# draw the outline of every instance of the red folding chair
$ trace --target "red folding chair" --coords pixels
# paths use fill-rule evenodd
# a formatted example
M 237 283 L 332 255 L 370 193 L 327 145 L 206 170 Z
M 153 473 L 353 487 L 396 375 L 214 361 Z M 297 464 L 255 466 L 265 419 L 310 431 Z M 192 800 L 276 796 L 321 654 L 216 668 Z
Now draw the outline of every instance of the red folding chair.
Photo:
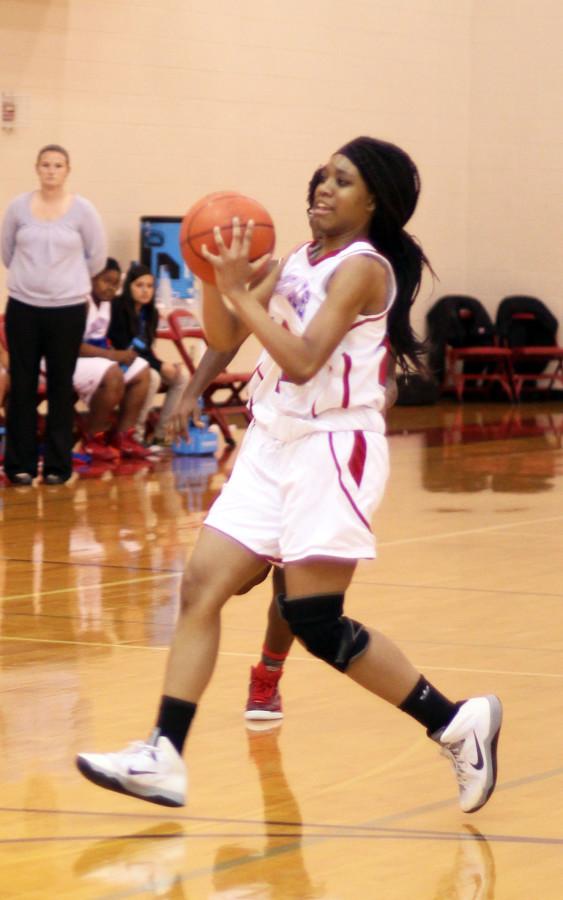
M 217 376 L 203 392 L 203 413 L 207 415 L 211 422 L 215 422 L 219 427 L 227 444 L 233 446 L 235 442 L 229 425 L 228 416 L 241 415 L 250 423 L 252 417 L 242 394 L 251 376 L 250 372 L 233 372 L 226 370 Z M 193 360 L 184 343 L 186 339 L 205 340 L 204 332 L 191 314 L 180 309 L 175 309 L 170 314 L 166 322 L 157 330 L 157 337 L 172 340 L 178 352 L 191 374 L 194 374 L 196 367 Z
M 550 348 L 544 347 L 528 347 L 512 348 L 512 355 L 515 369 L 520 362 L 541 361 L 548 365 L 554 363 L 553 367 L 544 372 L 532 374 L 515 372 L 513 376 L 515 396 L 519 401 L 525 382 L 530 381 L 534 382 L 536 387 L 541 389 L 539 382 L 545 382 L 543 388 L 550 392 L 556 383 L 563 383 L 563 347 L 557 345 Z
M 502 299 L 497 312 L 497 329 L 505 345 L 511 349 L 512 359 L 514 392 L 517 400 L 521 398 L 522 391 L 526 383 L 531 383 L 535 389 L 550 392 L 556 383 L 563 384 L 563 348 L 557 342 L 558 321 L 542 301 L 537 298 L 525 295 L 515 295 Z
M 429 366 L 441 383 L 441 392 L 455 391 L 458 401 L 462 401 L 466 387 L 487 395 L 495 384 L 499 384 L 509 399 L 513 401 L 511 351 L 499 345 L 491 318 L 481 302 L 475 297 L 455 294 L 441 297 L 426 315 L 429 346 Z
M 454 388 L 458 401 L 462 401 L 465 388 L 468 384 L 481 391 L 487 391 L 493 383 L 499 384 L 511 402 L 515 401 L 512 383 L 512 353 L 510 349 L 498 346 L 454 348 L 448 345 L 446 353 L 446 373 L 442 390 L 446 391 L 450 386 Z M 482 370 L 475 373 L 464 371 L 465 363 L 478 363 L 483 366 Z

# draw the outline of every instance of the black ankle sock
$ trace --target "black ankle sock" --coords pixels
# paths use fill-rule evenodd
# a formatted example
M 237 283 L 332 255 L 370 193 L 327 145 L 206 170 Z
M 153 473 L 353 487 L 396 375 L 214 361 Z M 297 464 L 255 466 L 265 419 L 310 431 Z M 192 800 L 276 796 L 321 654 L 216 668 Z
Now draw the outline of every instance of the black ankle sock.
M 429 736 L 448 725 L 456 714 L 461 704 L 451 702 L 435 688 L 421 675 L 414 688 L 398 708 L 415 719 L 426 728 Z
M 161 735 L 167 737 L 175 747 L 179 754 L 182 754 L 186 737 L 197 708 L 196 704 L 169 696 L 163 694 L 155 727 Z

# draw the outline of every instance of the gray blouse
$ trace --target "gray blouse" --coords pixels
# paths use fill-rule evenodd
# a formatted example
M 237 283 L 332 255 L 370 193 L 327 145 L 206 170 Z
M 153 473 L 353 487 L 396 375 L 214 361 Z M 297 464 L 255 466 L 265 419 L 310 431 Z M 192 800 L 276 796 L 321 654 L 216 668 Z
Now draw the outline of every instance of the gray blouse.
M 27 192 L 15 198 L 7 208 L 2 226 L 1 241 L 2 261 L 8 269 L 8 295 L 27 304 L 42 307 L 63 307 L 85 302 L 91 290 L 91 277 L 103 270 L 107 256 L 107 245 L 104 229 L 99 215 L 91 203 L 79 195 L 75 195 L 67 212 L 55 221 L 46 221 L 35 218 L 31 211 L 32 192 Z

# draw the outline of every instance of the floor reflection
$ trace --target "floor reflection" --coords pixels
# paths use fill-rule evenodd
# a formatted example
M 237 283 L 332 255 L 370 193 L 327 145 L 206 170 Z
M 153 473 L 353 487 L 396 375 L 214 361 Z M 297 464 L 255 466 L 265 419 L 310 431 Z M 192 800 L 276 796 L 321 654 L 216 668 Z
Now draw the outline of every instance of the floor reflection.
M 314 900 L 325 896 L 324 885 L 313 883 L 308 874 L 301 851 L 302 823 L 299 807 L 284 774 L 278 742 L 279 729 L 267 723 L 267 730 L 247 730 L 249 755 L 257 770 L 263 799 L 265 840 L 264 848 L 259 851 L 243 842 L 226 843 L 217 848 L 212 870 L 212 888 L 208 896 L 216 900 L 239 897 L 267 898 L 271 900 Z M 179 823 L 171 820 L 133 834 L 99 841 L 86 849 L 75 862 L 74 872 L 77 877 L 94 886 L 121 887 L 130 891 L 138 889 L 167 900 L 185 900 L 189 895 L 186 881 L 194 878 L 194 845 Z M 205 876 L 205 866 L 197 874 Z
M 433 900 L 494 900 L 496 875 L 495 870 L 495 864 L 491 846 L 478 829 L 470 825 L 463 825 L 465 833 L 461 835 L 457 846 L 455 862 L 453 868 L 441 879 Z
M 188 896 L 182 883 L 182 873 L 184 869 L 187 839 L 181 825 L 173 821 L 160 823 L 130 835 L 97 842 L 79 856 L 74 865 L 74 874 L 83 881 L 97 887 L 123 888 L 129 897 L 129 891 L 137 889 L 144 894 L 168 900 L 185 900 Z
M 563 412 L 525 410 L 515 407 L 492 414 L 490 410 L 485 410 L 460 406 L 437 408 L 436 416 L 440 423 L 407 429 L 409 434 L 420 433 L 422 444 L 422 481 L 424 489 L 431 492 L 470 493 L 485 491 L 526 494 L 550 491 L 561 468 L 556 451 L 563 449 Z M 390 428 L 390 434 L 398 433 Z
M 180 492 L 185 498 L 188 511 L 197 512 L 208 509 L 211 501 L 209 494 L 214 491 L 210 480 L 219 471 L 219 462 L 215 456 L 175 456 L 172 461 L 172 470 L 174 474 L 176 490 Z
M 249 756 L 256 766 L 263 798 L 266 839 L 264 850 L 258 852 L 241 844 L 225 844 L 217 849 L 213 874 L 214 898 L 255 897 L 276 900 L 312 900 L 325 896 L 324 885 L 313 883 L 308 874 L 301 850 L 302 832 L 302 819 L 298 804 L 284 773 L 278 739 L 281 727 L 266 721 L 260 729 L 260 722 L 247 731 Z

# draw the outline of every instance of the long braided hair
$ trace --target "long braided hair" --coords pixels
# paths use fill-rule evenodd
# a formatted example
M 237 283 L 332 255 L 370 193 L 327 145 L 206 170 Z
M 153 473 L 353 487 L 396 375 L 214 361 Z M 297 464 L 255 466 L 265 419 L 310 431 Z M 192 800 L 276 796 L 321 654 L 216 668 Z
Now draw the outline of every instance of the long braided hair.
M 397 282 L 397 297 L 389 313 L 388 322 L 389 337 L 395 358 L 404 372 L 411 366 L 424 371 L 422 357 L 426 346 L 416 336 L 410 323 L 410 310 L 419 291 L 424 265 L 433 273 L 432 268 L 418 241 L 403 229 L 415 210 L 420 190 L 420 180 L 417 168 L 412 160 L 402 149 L 391 143 L 369 137 L 361 136 L 347 143 L 336 152 L 346 157 L 356 166 L 375 201 L 375 209 L 369 227 L 368 240 L 391 262 Z

